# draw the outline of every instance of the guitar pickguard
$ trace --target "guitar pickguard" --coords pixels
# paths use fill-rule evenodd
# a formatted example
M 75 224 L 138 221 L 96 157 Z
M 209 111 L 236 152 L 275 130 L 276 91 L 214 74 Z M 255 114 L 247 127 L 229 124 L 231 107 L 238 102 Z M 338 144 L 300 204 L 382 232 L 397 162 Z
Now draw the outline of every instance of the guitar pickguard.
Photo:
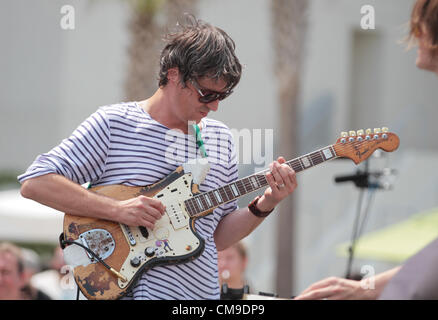
M 160 200 L 166 207 L 166 214 L 161 219 L 157 221 L 153 230 L 148 229 L 143 231 L 138 227 L 128 227 L 132 236 L 136 241 L 135 245 L 131 247 L 130 253 L 119 271 L 129 279 L 132 279 L 145 264 L 149 266 L 155 265 L 161 263 L 175 263 L 183 261 L 192 256 L 194 252 L 198 251 L 201 244 L 200 239 L 192 232 L 190 222 L 191 220 L 182 202 L 192 196 L 191 187 L 191 174 L 186 174 L 170 184 L 155 195 L 154 197 Z M 118 284 L 120 288 L 124 288 L 130 284 L 119 279 Z M 123 228 L 124 234 L 128 237 L 125 227 Z

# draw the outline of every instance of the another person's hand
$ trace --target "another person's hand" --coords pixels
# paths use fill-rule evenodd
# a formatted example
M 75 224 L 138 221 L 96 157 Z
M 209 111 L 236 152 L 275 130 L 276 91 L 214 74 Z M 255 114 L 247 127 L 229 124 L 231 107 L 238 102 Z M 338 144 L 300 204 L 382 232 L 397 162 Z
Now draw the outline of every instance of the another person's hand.
M 306 289 L 294 299 L 301 300 L 317 300 L 321 299 L 336 300 L 352 300 L 375 299 L 374 294 L 376 290 L 372 289 L 366 289 L 366 286 L 362 286 L 360 281 L 334 277 L 329 277 L 313 284 Z

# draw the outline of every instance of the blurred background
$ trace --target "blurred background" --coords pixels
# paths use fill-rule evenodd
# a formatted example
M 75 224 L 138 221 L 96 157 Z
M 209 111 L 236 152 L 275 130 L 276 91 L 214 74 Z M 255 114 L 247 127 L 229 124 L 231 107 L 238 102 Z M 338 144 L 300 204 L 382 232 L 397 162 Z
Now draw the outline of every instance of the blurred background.
M 364 243 L 357 242 L 351 273 L 380 272 L 399 264 L 438 234 L 437 221 L 435 208 L 438 204 L 437 164 L 438 156 L 438 128 L 434 123 L 438 115 L 438 78 L 433 74 L 415 68 L 416 48 L 407 50 L 405 39 L 413 0 L 308 0 L 221 0 L 2 0 L 0 4 L 0 198 L 0 241 L 11 241 L 38 254 L 40 271 L 48 268 L 62 228 L 63 214 L 21 197 L 16 177 L 25 171 L 38 154 L 48 151 L 66 137 L 90 114 L 100 106 L 124 101 L 143 100 L 156 91 L 159 54 L 163 45 L 161 36 L 173 28 L 186 12 L 225 30 L 235 41 L 237 54 L 244 67 L 242 78 L 233 95 L 221 102 L 219 111 L 211 116 L 233 129 L 239 154 L 241 178 L 265 167 L 275 158 L 280 155 L 290 159 L 336 142 L 341 131 L 386 127 L 400 137 L 400 148 L 392 153 L 378 153 L 357 167 L 349 160 L 338 159 L 298 174 L 298 190 L 245 239 L 249 257 L 247 273 L 254 291 L 270 292 L 285 297 L 296 295 L 312 283 L 328 276 L 345 276 L 348 266 L 348 250 L 357 221 L 361 221 L 356 236 L 363 236 Z M 374 180 L 376 188 L 359 188 L 353 183 L 336 184 L 334 178 L 366 169 L 382 174 Z M 365 4 L 374 7 L 375 29 L 363 29 L 361 9 Z M 256 194 L 240 198 L 239 205 L 244 208 Z M 359 203 L 363 209 L 359 220 L 358 215 Z M 244 139 L 243 133 L 250 131 L 252 135 Z

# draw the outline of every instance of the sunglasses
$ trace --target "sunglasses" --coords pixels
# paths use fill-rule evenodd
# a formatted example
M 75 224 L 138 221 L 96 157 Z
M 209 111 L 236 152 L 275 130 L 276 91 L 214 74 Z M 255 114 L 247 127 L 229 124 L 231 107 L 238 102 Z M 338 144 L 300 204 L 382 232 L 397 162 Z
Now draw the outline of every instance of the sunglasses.
M 234 91 L 230 90 L 229 90 L 225 92 L 219 92 L 203 88 L 193 79 L 190 80 L 190 81 L 200 96 L 199 98 L 199 102 L 204 103 L 209 103 L 218 100 L 222 100 L 228 97 Z

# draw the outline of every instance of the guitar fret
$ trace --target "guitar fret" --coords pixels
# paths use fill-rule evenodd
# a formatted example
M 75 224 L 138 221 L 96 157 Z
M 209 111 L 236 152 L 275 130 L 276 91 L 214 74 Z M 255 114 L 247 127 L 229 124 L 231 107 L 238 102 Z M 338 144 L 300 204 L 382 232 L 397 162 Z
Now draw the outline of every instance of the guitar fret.
M 303 166 L 301 161 L 300 160 L 299 158 L 296 162 L 298 163 L 301 169 L 300 171 L 304 170 L 305 169 L 304 166 Z
M 253 187 L 253 190 L 256 190 L 258 188 L 258 184 L 256 179 L 252 176 L 251 178 L 250 176 L 250 181 Z
M 313 153 L 308 156 L 307 157 L 313 167 L 314 165 L 312 157 Z
M 249 178 L 244 178 L 243 180 L 242 178 L 242 183 L 244 188 L 245 188 L 246 193 L 251 193 L 249 192 L 253 191 L 251 187 L 251 183 L 249 182 Z
M 332 158 L 333 157 L 333 153 L 332 152 L 331 147 L 327 147 L 329 148 L 324 148 L 321 152 L 325 160 L 328 160 Z
M 244 180 L 243 178 L 244 186 L 247 192 L 251 192 L 253 191 L 251 183 L 249 179 L 250 178 L 245 178 Z
M 200 209 L 203 210 L 204 208 L 200 200 L 200 197 L 198 196 L 196 197 L 195 198 L 197 203 Z
M 222 198 L 217 190 L 216 191 L 215 189 L 214 194 L 216 198 L 218 203 L 222 203 L 222 201 L 223 203 Z
M 216 196 L 215 198 L 214 192 L 210 191 L 207 195 L 209 199 L 210 199 L 213 204 L 214 208 L 215 207 L 219 205 L 219 201 L 217 201 Z
M 194 201 L 193 203 L 193 198 L 189 198 L 191 199 L 187 200 L 189 204 L 189 206 L 192 216 L 197 213 L 195 206 Z
M 260 174 L 256 176 L 258 181 L 259 186 L 262 187 L 267 185 L 268 184 L 266 179 L 265 175 L 260 175 Z
M 192 198 L 192 203 L 195 213 L 195 214 L 201 212 L 200 208 L 199 208 L 198 204 L 194 198 Z
M 235 197 L 237 197 L 241 194 L 238 192 L 238 189 L 236 187 L 235 183 L 234 183 L 230 185 L 231 187 L 231 189 Z
M 312 164 L 315 165 L 319 164 L 325 161 L 324 160 L 324 159 L 321 153 L 321 151 L 318 151 L 313 153 L 309 156 L 312 158 Z
M 200 198 L 200 200 L 202 204 L 205 209 L 209 209 L 210 207 L 207 202 L 205 198 L 205 195 L 203 194 L 199 196 Z
M 198 207 L 202 210 L 202 208 L 203 210 L 202 205 L 198 197 L 196 197 L 194 198 Z
M 191 199 L 188 199 L 184 201 L 185 206 L 186 210 L 190 216 L 193 216 L 194 212 L 193 212 L 191 204 Z
M 225 187 L 221 187 L 219 192 L 222 197 L 223 200 L 224 198 L 224 202 L 227 202 L 228 201 L 228 197 L 226 192 L 224 188 Z
M 241 195 L 242 194 L 246 194 L 246 190 L 244 185 L 242 181 L 243 180 L 238 180 L 236 183 L 238 189 Z
M 206 203 L 207 201 L 207 206 L 210 208 L 214 207 L 214 206 L 210 199 L 209 194 L 210 193 L 206 193 L 204 199 L 205 197 Z
M 292 168 L 295 172 L 299 172 L 303 170 L 303 168 L 300 162 L 298 161 L 293 161 L 291 166 Z
M 228 185 L 227 185 L 223 187 L 225 192 L 226 192 L 226 193 L 228 200 L 232 200 L 234 197 L 230 186 Z
M 304 157 L 300 157 L 301 162 L 303 166 L 303 168 L 307 168 L 311 166 L 311 164 L 307 156 L 302 156 Z
M 188 211 L 190 216 L 193 216 L 194 212 L 193 211 L 193 206 L 191 202 L 192 199 L 188 199 L 185 201 L 184 202 L 186 206 L 187 211 Z
M 300 158 L 296 159 L 299 161 L 303 171 L 305 169 L 305 167 L 303 163 L 301 156 Z
M 331 151 L 333 156 L 336 157 L 337 157 L 337 155 L 334 148 L 332 147 L 334 146 L 330 146 L 329 148 Z

